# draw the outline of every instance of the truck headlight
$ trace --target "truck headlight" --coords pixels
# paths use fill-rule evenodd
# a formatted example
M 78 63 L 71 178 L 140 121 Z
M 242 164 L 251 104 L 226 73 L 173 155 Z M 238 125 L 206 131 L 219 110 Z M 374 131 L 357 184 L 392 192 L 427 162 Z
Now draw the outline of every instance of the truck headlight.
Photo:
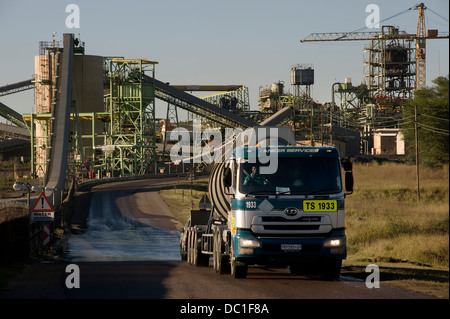
M 330 253 L 333 254 L 341 254 L 345 253 L 345 248 L 346 242 L 345 244 L 345 239 L 330 239 L 324 243 L 324 247 L 326 247 L 330 248 Z
M 242 247 L 251 248 L 255 248 L 260 247 L 260 243 L 257 240 L 244 238 L 239 238 L 239 246 Z
M 341 245 L 341 241 L 338 239 L 333 239 L 335 240 L 330 240 L 330 246 L 334 247 L 339 246 Z
M 337 247 L 341 246 L 345 244 L 343 240 L 339 239 L 332 239 L 327 241 L 326 241 L 324 245 L 326 247 Z

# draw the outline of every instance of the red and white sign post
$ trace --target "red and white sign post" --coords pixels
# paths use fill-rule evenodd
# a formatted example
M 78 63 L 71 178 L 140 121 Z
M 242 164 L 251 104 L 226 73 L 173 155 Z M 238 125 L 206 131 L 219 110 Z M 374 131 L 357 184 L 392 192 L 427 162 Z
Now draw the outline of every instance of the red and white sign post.
M 45 224 L 43 228 L 43 244 L 46 248 L 47 247 L 50 245 L 50 232 L 51 228 L 50 224 Z
M 42 192 L 33 206 L 30 213 L 31 215 L 30 217 L 32 221 L 54 222 L 54 209 L 46 196 L 44 192 Z M 47 248 L 50 244 L 50 232 L 51 228 L 50 224 L 43 224 L 43 246 Z

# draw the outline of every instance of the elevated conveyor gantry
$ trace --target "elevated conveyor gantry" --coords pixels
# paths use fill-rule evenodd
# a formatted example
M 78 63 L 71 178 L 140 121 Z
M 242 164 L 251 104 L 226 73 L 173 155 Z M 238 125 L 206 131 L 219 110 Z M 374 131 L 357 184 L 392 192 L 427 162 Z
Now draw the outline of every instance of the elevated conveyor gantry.
M 254 122 L 239 115 L 217 106 L 185 92 L 158 80 L 147 76 L 145 76 L 146 81 L 155 85 L 155 97 L 164 101 L 212 121 L 217 123 L 223 127 L 234 128 L 238 127 L 245 128 L 252 127 L 256 125 Z
M 96 157 L 95 153 L 102 152 L 91 152 L 93 157 L 87 160 L 88 165 L 99 165 L 105 174 L 110 167 L 111 172 L 119 172 L 122 176 L 147 174 L 153 171 L 156 163 L 155 126 L 155 111 L 154 98 L 160 99 L 187 111 L 219 124 L 222 128 L 246 128 L 256 126 L 254 122 L 239 115 L 217 106 L 156 79 L 153 71 L 151 76 L 145 75 L 142 68 L 137 68 L 137 64 L 133 65 L 133 61 L 123 59 L 111 60 L 110 79 L 110 89 L 104 96 L 104 112 L 78 113 L 76 106 L 76 99 L 80 92 L 75 91 L 72 67 L 74 63 L 74 39 L 72 34 L 65 34 L 62 54 L 59 67 L 58 92 L 54 112 L 34 114 L 29 115 L 30 119 L 30 132 L 34 131 L 34 121 L 39 120 L 47 120 L 54 119 L 51 131 L 48 131 L 46 180 L 47 187 L 61 190 L 65 187 L 66 179 L 69 171 L 79 165 L 68 161 L 68 159 L 75 161 L 75 153 L 72 154 L 70 149 L 74 147 L 75 136 L 85 139 L 91 139 L 93 149 L 102 149 L 104 157 Z M 92 124 L 92 133 L 78 131 L 81 125 L 73 125 L 81 119 L 90 120 Z M 98 119 L 105 125 L 103 134 L 97 132 Z M 139 59 L 140 63 L 147 60 Z M 116 76 L 122 74 L 122 78 Z M 29 119 L 24 115 L 25 120 Z

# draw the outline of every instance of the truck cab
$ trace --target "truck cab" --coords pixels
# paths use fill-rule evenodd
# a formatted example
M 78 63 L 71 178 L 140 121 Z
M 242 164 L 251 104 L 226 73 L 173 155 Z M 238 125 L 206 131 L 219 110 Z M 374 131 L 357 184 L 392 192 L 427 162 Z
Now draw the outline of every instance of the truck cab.
M 344 204 L 345 193 L 339 151 L 333 147 L 278 146 L 269 150 L 277 153 L 277 170 L 271 174 L 261 173 L 268 164 L 259 161 L 258 152 L 267 150 L 246 147 L 238 148 L 228 162 L 229 166 L 225 169 L 224 178 L 225 192 L 230 198 L 230 208 L 224 237 L 229 239 L 230 245 L 229 249 L 231 273 L 236 277 L 245 277 L 248 265 L 289 266 L 292 273 L 296 274 L 308 268 L 321 269 L 326 279 L 336 279 L 340 276 L 341 261 L 346 258 L 346 246 Z M 351 191 L 352 177 L 347 174 L 347 191 Z

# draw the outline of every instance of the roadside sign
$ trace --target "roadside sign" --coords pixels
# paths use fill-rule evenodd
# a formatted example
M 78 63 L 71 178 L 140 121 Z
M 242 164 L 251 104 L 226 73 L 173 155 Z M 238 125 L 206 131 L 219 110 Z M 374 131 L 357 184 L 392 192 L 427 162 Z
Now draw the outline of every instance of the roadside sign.
M 49 246 L 50 242 L 50 226 L 49 224 L 45 224 L 43 228 L 44 231 L 43 236 L 43 245 L 47 247 Z
M 86 166 L 84 162 L 80 165 L 78 172 L 81 173 L 87 173 L 88 171 Z
M 31 220 L 34 221 L 45 221 L 49 222 L 54 221 L 54 212 L 31 212 Z
M 44 192 L 42 192 L 38 198 L 36 202 L 33 207 L 32 206 L 31 212 L 53 212 L 54 210 L 53 206 L 50 203 Z
M 52 205 L 51 205 L 44 192 L 42 192 L 34 205 L 31 210 L 31 220 L 36 221 L 53 221 L 54 217 L 54 209 Z

